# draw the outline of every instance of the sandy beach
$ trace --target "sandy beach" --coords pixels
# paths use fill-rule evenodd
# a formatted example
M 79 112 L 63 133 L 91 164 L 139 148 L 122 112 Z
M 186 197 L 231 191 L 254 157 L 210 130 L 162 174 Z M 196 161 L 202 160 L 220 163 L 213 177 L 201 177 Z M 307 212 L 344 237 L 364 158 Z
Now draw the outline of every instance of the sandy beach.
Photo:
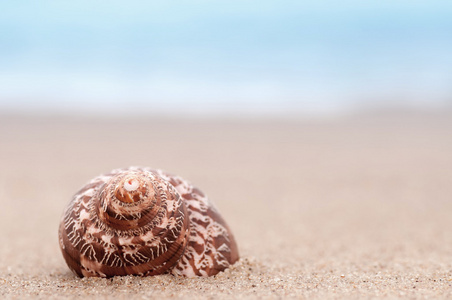
M 298 298 L 321 299 L 402 298 L 452 298 L 452 114 L 373 115 L 369 114 L 320 120 L 272 119 L 230 119 L 126 118 L 3 116 L 0 120 L 0 298 L 111 298 L 120 299 L 177 298 Z M 216 205 L 235 234 L 241 256 L 240 261 L 228 270 L 213 277 L 190 279 L 164 275 L 152 277 L 78 278 L 70 272 L 61 255 L 57 238 L 58 225 L 64 208 L 77 190 L 93 177 L 112 169 L 129 166 L 145 166 L 162 169 L 186 178 L 205 192 Z

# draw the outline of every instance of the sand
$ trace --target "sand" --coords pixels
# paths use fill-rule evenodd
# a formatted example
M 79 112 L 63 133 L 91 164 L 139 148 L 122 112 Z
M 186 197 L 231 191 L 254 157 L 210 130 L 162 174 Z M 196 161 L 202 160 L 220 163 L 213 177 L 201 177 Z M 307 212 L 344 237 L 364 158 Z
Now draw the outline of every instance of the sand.
M 307 298 L 316 299 L 343 298 L 452 298 L 452 115 L 374 116 L 370 114 L 322 120 L 237 120 L 140 118 L 135 119 L 3 116 L 0 121 L 0 298 L 113 298 L 117 299 L 164 298 Z M 132 165 L 150 166 L 181 175 L 202 189 L 214 201 L 235 234 L 242 259 L 227 271 L 210 278 L 187 279 L 166 275 L 144 278 L 129 276 L 110 279 L 75 277 L 68 269 L 58 248 L 57 233 L 61 213 L 73 194 L 89 179 L 111 169 Z

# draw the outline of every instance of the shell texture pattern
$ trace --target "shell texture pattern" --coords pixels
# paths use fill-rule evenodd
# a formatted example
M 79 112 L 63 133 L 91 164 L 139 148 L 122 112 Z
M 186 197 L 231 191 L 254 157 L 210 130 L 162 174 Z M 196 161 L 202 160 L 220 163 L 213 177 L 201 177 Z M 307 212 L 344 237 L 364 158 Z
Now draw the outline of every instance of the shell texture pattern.
M 70 269 L 80 277 L 89 276 L 110 277 L 120 275 L 134 275 L 147 276 L 168 273 L 189 277 L 215 275 L 237 261 L 239 257 L 237 246 L 231 231 L 214 206 L 202 192 L 180 177 L 171 175 L 160 170 L 136 167 L 125 169 L 117 169 L 107 174 L 94 178 L 75 195 L 63 214 L 59 229 L 59 244 L 64 257 Z

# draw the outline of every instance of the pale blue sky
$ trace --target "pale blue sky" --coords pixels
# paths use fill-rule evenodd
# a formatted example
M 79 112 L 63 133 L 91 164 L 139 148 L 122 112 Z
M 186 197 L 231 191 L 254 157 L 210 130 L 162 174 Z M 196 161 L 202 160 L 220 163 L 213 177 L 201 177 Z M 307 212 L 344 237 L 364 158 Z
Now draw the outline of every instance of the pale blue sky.
M 9 1 L 0 3 L 0 109 L 8 110 L 97 112 L 106 109 L 111 112 L 140 110 L 146 112 L 248 112 L 265 113 L 293 111 L 308 112 L 333 112 L 359 107 L 384 105 L 395 101 L 399 105 L 427 107 L 439 107 L 452 103 L 452 1 L 315 1 L 20 1 Z

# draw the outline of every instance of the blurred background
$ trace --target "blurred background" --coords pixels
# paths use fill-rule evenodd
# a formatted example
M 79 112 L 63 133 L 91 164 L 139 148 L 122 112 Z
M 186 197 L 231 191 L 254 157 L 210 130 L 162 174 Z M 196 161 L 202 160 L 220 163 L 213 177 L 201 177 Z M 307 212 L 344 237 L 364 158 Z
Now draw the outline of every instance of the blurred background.
M 10 113 L 118 114 L 213 115 L 325 115 L 373 109 L 399 109 L 435 110 L 452 107 L 452 2 L 439 0 L 425 1 L 402 0 L 364 1 L 234 1 L 82 1 L 13 1 L 2 3 L 0 11 L 0 111 Z

